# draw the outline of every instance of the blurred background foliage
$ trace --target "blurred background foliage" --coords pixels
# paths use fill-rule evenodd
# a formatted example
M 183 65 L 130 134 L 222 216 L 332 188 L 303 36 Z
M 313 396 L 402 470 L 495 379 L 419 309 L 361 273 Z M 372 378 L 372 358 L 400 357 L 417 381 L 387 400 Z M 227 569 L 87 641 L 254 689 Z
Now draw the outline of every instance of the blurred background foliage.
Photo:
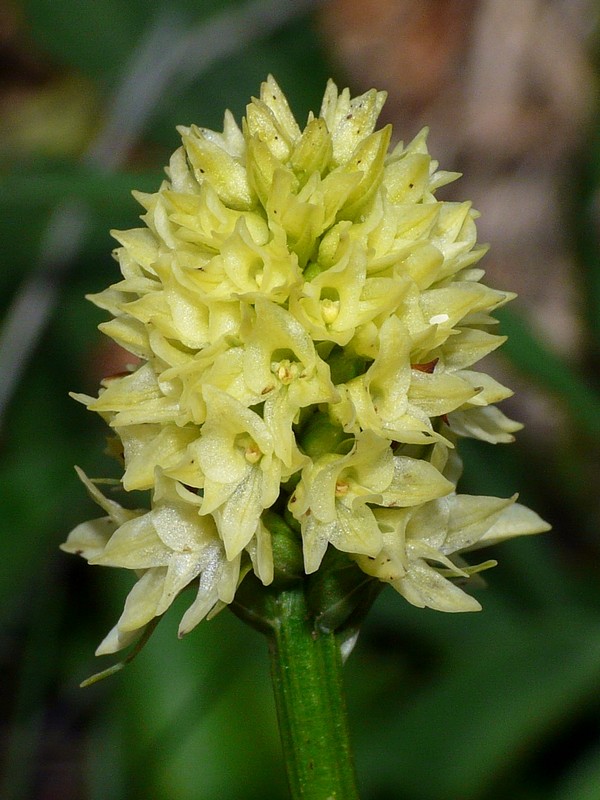
M 411 138 L 425 122 L 431 124 L 430 149 L 446 169 L 464 170 L 466 176 L 443 196 L 470 198 L 481 212 L 481 239 L 493 245 L 485 263 L 491 285 L 518 290 L 521 298 L 502 314 L 501 326 L 511 339 L 488 369 L 518 390 L 506 409 L 528 424 L 513 447 L 465 445 L 464 491 L 505 495 L 515 492 L 555 525 L 551 534 L 502 546 L 478 615 L 445 615 L 411 608 L 390 590 L 380 595 L 347 666 L 348 702 L 363 798 L 370 800 L 595 800 L 600 797 L 600 458 L 600 265 L 599 261 L 600 119 L 596 97 L 598 70 L 598 6 L 590 0 L 337 0 L 289 3 L 284 0 L 5 0 L 0 10 L 0 300 L 3 316 L 0 345 L 0 489 L 3 529 L 0 536 L 0 794 L 6 800 L 203 800 L 284 798 L 286 793 L 263 640 L 226 612 L 178 642 L 174 608 L 138 659 L 117 677 L 81 691 L 77 683 L 98 669 L 92 650 L 113 623 L 128 589 L 126 575 L 88 567 L 56 550 L 73 524 L 95 514 L 72 470 L 77 462 L 91 475 L 111 475 L 101 423 L 66 396 L 69 390 L 94 392 L 101 376 L 117 370 L 119 356 L 94 328 L 102 317 L 82 296 L 117 280 L 109 229 L 135 227 L 139 211 L 129 190 L 157 188 L 169 155 L 177 146 L 176 123 L 220 127 L 225 106 L 239 118 L 269 71 L 279 80 L 299 118 L 318 106 L 327 76 L 359 93 L 374 85 L 390 92 L 384 115 L 398 137 Z

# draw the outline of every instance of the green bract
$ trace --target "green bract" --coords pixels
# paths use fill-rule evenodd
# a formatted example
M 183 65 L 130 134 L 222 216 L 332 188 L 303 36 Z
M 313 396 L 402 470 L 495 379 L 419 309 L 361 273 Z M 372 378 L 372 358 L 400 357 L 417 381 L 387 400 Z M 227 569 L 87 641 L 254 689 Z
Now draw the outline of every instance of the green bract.
M 299 128 L 277 83 L 270 77 L 249 105 L 241 130 L 227 111 L 222 134 L 193 126 L 179 129 L 184 143 L 174 154 L 158 193 L 135 195 L 145 209 L 143 228 L 115 233 L 123 279 L 91 300 L 114 316 L 100 328 L 142 362 L 129 374 L 106 379 L 98 397 L 75 396 L 107 420 L 122 444 L 125 466 L 123 488 L 153 492 L 150 511 L 126 511 L 83 479 L 108 516 L 77 526 L 63 547 L 93 563 L 134 569 L 138 577 L 121 617 L 97 652 L 112 652 L 126 645 L 190 583 L 197 592 L 180 625 L 181 634 L 233 599 L 239 583 L 250 569 L 264 585 L 291 569 L 272 557 L 288 548 L 273 546 L 273 513 L 286 518 L 302 547 L 306 575 L 319 570 L 328 546 L 348 555 L 367 574 L 390 584 L 412 603 L 447 611 L 474 610 L 480 605 L 454 583 L 488 564 L 469 568 L 457 554 L 484 544 L 548 528 L 536 514 L 511 500 L 455 494 L 460 465 L 454 444 L 459 435 L 495 443 L 510 441 L 519 426 L 493 406 L 511 392 L 472 366 L 504 341 L 491 332 L 491 312 L 513 297 L 480 284 L 484 272 L 475 266 L 486 250 L 476 244 L 475 214 L 468 203 L 436 201 L 435 190 L 458 176 L 437 170 L 426 149 L 425 133 L 388 151 L 391 128 L 374 129 L 386 95 L 373 90 L 355 99 L 329 82 L 318 119 L 310 115 L 304 131 Z

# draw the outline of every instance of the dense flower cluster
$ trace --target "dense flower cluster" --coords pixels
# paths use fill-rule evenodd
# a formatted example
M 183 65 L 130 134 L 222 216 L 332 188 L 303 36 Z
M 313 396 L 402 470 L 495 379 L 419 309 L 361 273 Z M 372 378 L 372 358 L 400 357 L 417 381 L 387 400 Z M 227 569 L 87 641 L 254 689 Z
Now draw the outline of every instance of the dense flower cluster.
M 433 193 L 457 175 L 439 171 L 427 152 L 424 132 L 408 145 L 389 149 L 391 126 L 374 130 L 386 95 L 373 90 L 355 99 L 328 83 L 320 113 L 300 129 L 277 83 L 270 77 L 249 105 L 241 130 L 227 111 L 222 134 L 193 126 L 180 128 L 183 144 L 171 157 L 166 180 L 155 194 L 135 194 L 145 211 L 145 227 L 115 234 L 123 280 L 91 299 L 114 316 L 100 328 L 141 361 L 130 373 L 105 379 L 98 398 L 76 397 L 107 420 L 123 446 L 123 489 L 153 491 L 150 511 L 127 511 L 82 477 L 107 516 L 77 526 L 63 547 L 95 564 L 131 568 L 139 575 L 120 619 L 98 650 L 103 653 L 123 648 L 191 582 L 197 595 L 181 620 L 181 634 L 231 600 L 248 569 L 268 586 L 277 568 L 264 512 L 274 508 L 290 522 L 302 544 L 306 574 L 318 570 L 329 545 L 349 555 L 366 573 L 389 583 L 413 604 L 449 611 L 475 610 L 480 605 L 454 582 L 487 564 L 469 568 L 456 554 L 472 548 L 548 527 L 534 513 L 510 500 L 456 494 L 460 465 L 454 446 L 457 437 L 468 436 L 494 443 L 510 441 L 519 427 L 494 406 L 511 392 L 472 366 L 504 341 L 490 330 L 492 312 L 512 297 L 481 284 L 483 271 L 475 266 L 486 250 L 476 244 L 475 214 L 468 203 L 438 202 Z

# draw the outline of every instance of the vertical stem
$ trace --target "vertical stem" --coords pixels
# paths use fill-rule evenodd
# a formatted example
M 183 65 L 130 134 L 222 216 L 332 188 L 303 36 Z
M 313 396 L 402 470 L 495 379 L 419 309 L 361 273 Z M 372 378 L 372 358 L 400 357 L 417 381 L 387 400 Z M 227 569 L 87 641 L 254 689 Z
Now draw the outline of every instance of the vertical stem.
M 344 698 L 339 647 L 334 635 L 314 631 L 307 608 L 303 585 L 272 595 L 270 600 L 272 625 L 269 635 L 272 677 L 282 744 L 290 788 L 293 800 L 358 800 Z

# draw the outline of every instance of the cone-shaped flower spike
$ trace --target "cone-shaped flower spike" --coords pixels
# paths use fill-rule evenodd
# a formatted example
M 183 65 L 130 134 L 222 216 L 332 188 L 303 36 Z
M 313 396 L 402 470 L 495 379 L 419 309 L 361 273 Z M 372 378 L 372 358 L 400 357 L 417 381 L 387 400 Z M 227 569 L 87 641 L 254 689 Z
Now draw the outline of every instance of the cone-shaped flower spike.
M 518 426 L 494 406 L 511 392 L 472 366 L 504 341 L 492 331 L 492 312 L 513 296 L 482 285 L 483 270 L 476 266 L 486 249 L 476 243 L 475 213 L 468 203 L 437 201 L 435 191 L 458 176 L 440 171 L 427 152 L 425 131 L 409 144 L 389 148 L 391 127 L 375 128 L 386 95 L 374 90 L 354 99 L 329 82 L 319 114 L 300 129 L 277 82 L 269 77 L 248 107 L 241 129 L 227 111 L 222 134 L 193 126 L 180 129 L 183 145 L 172 155 L 165 180 L 156 193 L 135 195 L 145 210 L 142 228 L 114 233 L 123 280 L 90 299 L 114 317 L 100 328 L 142 362 L 128 374 L 105 380 L 98 397 L 75 396 L 108 421 L 124 453 L 123 489 L 152 491 L 149 511 L 126 511 L 84 477 L 84 482 L 107 516 L 78 526 L 62 547 L 94 563 L 133 569 L 138 577 L 118 622 L 98 650 L 111 653 L 126 645 L 189 584 L 196 590 L 180 625 L 181 634 L 231 601 L 250 570 L 265 585 L 291 570 L 281 559 L 275 513 L 296 539 L 307 576 L 324 568 L 327 549 L 334 548 L 372 577 L 390 584 L 411 603 L 447 611 L 477 610 L 479 603 L 463 590 L 471 573 L 490 564 L 468 567 L 459 553 L 510 537 L 545 530 L 548 526 L 534 513 L 514 501 L 456 494 L 460 466 L 455 444 L 462 435 L 495 443 L 511 441 Z

